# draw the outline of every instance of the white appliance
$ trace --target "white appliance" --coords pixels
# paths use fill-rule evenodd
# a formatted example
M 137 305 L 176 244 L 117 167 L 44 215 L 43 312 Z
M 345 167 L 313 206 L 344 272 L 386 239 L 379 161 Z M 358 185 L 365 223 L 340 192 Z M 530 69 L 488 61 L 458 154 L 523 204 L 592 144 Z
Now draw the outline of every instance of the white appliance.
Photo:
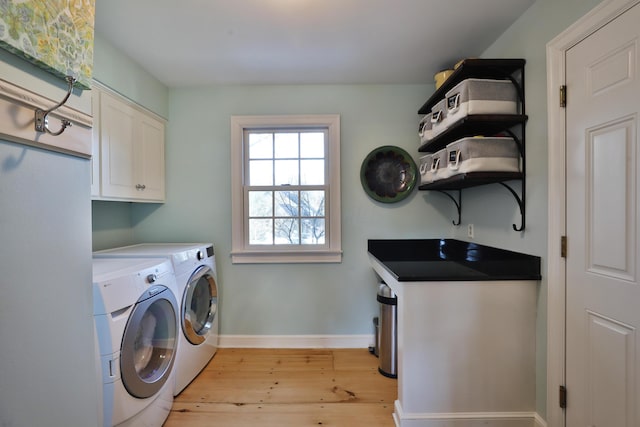
M 146 243 L 94 252 L 94 257 L 157 257 L 171 259 L 174 270 L 178 289 L 177 293 L 180 304 L 180 325 L 182 332 L 179 337 L 178 354 L 175 369 L 175 380 L 174 395 L 178 395 L 202 370 L 215 354 L 218 346 L 219 325 L 218 316 L 218 289 L 213 245 L 209 243 Z
M 176 284 L 172 266 L 169 260 L 125 258 L 119 259 L 93 259 L 93 270 L 94 320 L 98 348 L 97 355 L 102 384 L 101 405 L 99 409 L 104 427 L 121 426 L 131 426 L 160 427 L 169 415 L 173 401 L 173 379 L 179 334 L 178 317 L 179 307 L 175 296 Z

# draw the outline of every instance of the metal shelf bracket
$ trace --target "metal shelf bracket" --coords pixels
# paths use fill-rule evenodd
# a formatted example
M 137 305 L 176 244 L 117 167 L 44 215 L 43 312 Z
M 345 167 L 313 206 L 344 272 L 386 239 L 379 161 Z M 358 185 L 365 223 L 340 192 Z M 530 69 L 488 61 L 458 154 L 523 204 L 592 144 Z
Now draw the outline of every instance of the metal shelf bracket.
M 447 192 L 443 190 L 434 190 L 440 193 L 445 195 L 452 200 L 456 207 L 458 215 L 457 222 L 454 219 L 452 222 L 454 226 L 459 226 L 461 223 L 461 190 L 459 189 L 457 190 L 458 196 L 457 200 L 450 194 Z
M 525 210 L 523 198 L 520 197 L 511 187 L 501 181 L 499 184 L 506 188 L 513 196 L 516 200 L 518 204 L 520 210 L 521 218 L 521 223 L 519 227 L 514 224 L 511 225 L 515 231 L 523 231 L 525 227 Z M 523 189 L 524 192 L 524 186 Z

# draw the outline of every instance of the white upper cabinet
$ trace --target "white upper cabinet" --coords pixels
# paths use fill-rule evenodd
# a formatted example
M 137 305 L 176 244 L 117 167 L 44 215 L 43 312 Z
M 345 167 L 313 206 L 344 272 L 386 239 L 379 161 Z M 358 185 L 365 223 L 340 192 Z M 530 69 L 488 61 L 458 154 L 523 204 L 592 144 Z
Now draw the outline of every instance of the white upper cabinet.
M 165 202 L 165 121 L 115 93 L 94 86 L 94 153 L 100 153 L 94 159 L 92 194 L 95 200 L 113 200 L 147 202 Z M 99 176 L 99 185 L 95 182 Z
M 139 128 L 140 132 L 139 143 L 139 161 L 137 165 L 139 173 L 139 184 L 142 185 L 141 193 L 148 199 L 165 201 L 165 126 L 163 122 L 146 115 L 139 115 Z

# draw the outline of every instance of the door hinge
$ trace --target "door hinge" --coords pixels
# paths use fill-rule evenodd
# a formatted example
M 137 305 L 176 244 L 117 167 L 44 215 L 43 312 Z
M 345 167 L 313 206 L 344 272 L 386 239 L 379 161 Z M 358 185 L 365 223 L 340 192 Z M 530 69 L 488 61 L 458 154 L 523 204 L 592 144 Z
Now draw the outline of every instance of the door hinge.
M 565 108 L 566 107 L 567 97 L 567 89 L 566 85 L 562 85 L 560 86 L 559 95 L 559 103 L 561 108 Z
M 560 242 L 561 248 L 561 256 L 562 258 L 566 258 L 567 256 L 567 237 L 565 236 L 561 236 L 561 244 Z
M 567 391 L 565 386 L 561 385 L 560 384 L 559 391 L 559 404 L 560 408 L 565 409 L 567 404 Z

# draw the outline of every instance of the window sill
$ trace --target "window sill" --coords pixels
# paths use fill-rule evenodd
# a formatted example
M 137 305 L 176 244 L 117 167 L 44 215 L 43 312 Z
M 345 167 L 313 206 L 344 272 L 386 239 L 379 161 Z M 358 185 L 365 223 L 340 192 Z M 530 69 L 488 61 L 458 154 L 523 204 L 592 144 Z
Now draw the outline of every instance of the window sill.
M 327 251 L 239 251 L 231 253 L 231 259 L 233 264 L 251 264 L 282 263 L 341 263 L 342 259 L 342 251 Z

